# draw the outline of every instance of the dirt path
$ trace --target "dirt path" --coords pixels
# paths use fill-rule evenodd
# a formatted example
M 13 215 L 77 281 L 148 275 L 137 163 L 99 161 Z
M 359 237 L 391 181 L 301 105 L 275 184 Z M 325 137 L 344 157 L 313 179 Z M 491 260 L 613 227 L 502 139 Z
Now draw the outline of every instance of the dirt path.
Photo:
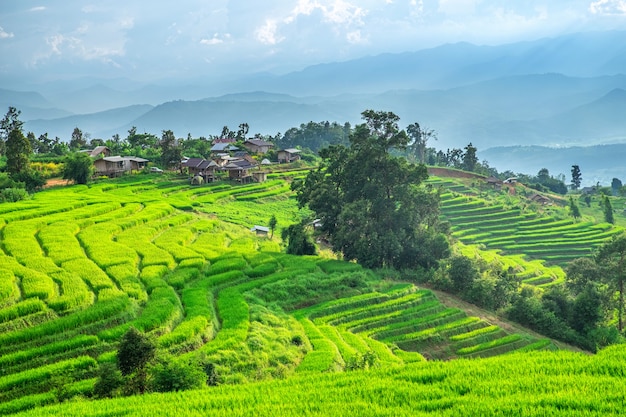
M 448 307 L 454 308 L 458 308 L 466 312 L 470 316 L 478 317 L 486 321 L 491 324 L 496 325 L 508 332 L 527 334 L 533 337 L 541 339 L 551 339 L 554 345 L 560 349 L 586 353 L 588 352 L 574 346 L 550 338 L 501 317 L 492 312 L 483 309 L 467 302 L 455 296 L 429 287 L 422 284 L 418 286 L 427 288 L 432 291 L 441 302 Z
M 63 179 L 59 178 L 50 178 L 52 179 L 48 179 L 43 187 L 44 188 L 48 188 L 58 186 L 65 186 L 70 184 L 70 181 L 68 180 Z

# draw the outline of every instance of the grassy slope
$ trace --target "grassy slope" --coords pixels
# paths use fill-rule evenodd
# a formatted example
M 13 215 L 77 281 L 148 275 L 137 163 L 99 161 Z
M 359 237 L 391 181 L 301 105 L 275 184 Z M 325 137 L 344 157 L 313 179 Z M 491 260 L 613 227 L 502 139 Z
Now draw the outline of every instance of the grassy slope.
M 623 415 L 626 397 L 623 380 L 626 373 L 626 358 L 622 347 L 613 347 L 593 356 L 562 351 L 556 352 L 519 353 L 489 359 L 423 363 L 363 372 L 349 372 L 341 374 L 327 374 L 311 373 L 284 380 L 264 382 L 242 386 L 224 386 L 204 390 L 100 401 L 96 404 L 80 401 L 26 412 L 18 416 L 143 416 L 148 415 L 173 416 L 239 416 L 262 415 L 299 416 L 482 416 L 520 415 L 527 416 L 613 416 Z
M 392 351 L 383 343 L 401 341 L 405 349 L 419 348 L 449 357 L 459 349 L 479 350 L 481 341 L 487 347 L 497 338 L 491 335 L 476 337 L 476 341 L 452 342 L 464 331 L 469 335 L 492 323 L 482 324 L 465 315 L 451 315 L 454 319 L 433 322 L 434 333 L 414 335 L 404 340 L 409 331 L 386 330 L 392 321 L 397 329 L 404 322 L 388 317 L 403 310 L 390 309 L 379 303 L 369 302 L 357 307 L 341 307 L 352 299 L 338 300 L 334 307 L 323 304 L 293 313 L 298 322 L 279 312 L 266 308 L 282 293 L 304 295 L 300 305 L 311 303 L 311 299 L 328 297 L 338 288 L 336 283 L 352 282 L 358 270 L 343 267 L 344 263 L 328 264 L 263 252 L 277 249 L 275 242 L 254 239 L 245 228 L 255 224 L 265 224 L 272 212 L 277 214 L 279 225 L 286 225 L 300 218 L 293 200 L 284 197 L 284 182 L 269 182 L 262 187 L 233 187 L 221 184 L 197 188 L 139 177 L 96 186 L 89 189 L 79 187 L 51 190 L 32 201 L 20 204 L 21 211 L 0 209 L 8 223 L 3 233 L 27 233 L 19 240 L 4 242 L 4 248 L 10 256 L 12 247 L 18 259 L 25 243 L 32 242 L 32 233 L 36 233 L 46 254 L 60 256 L 71 246 L 72 240 L 58 252 L 46 247 L 44 229 L 67 221 L 66 213 L 71 213 L 76 228 L 55 228 L 54 233 L 69 233 L 70 239 L 77 231 L 100 227 L 102 233 L 112 233 L 116 236 L 100 256 L 95 246 L 78 255 L 91 259 L 105 274 L 97 285 L 94 276 L 83 277 L 92 291 L 99 285 L 96 295 L 99 299 L 126 294 L 131 296 L 130 311 L 124 304 L 118 323 L 130 320 L 150 331 L 161 334 L 161 345 L 173 352 L 198 348 L 201 339 L 215 339 L 197 351 L 212 356 L 224 374 L 231 372 L 230 382 L 291 376 L 284 382 L 274 384 L 294 387 L 290 381 L 294 377 L 295 386 L 313 384 L 316 377 L 301 376 L 306 371 L 293 373 L 293 365 L 302 361 L 302 351 L 279 343 L 303 332 L 313 344 L 304 346 L 310 369 L 323 370 L 341 368 L 356 354 L 376 350 L 384 367 L 391 366 L 407 375 L 422 367 L 396 368 L 399 364 L 422 360 L 410 352 Z M 55 295 L 54 284 L 61 285 L 67 277 L 54 274 L 55 264 L 44 263 L 48 256 L 33 259 L 25 257 L 19 261 L 30 268 L 49 268 L 56 280 L 51 283 L 51 298 L 45 301 L 56 308 L 60 316 L 70 317 L 95 300 L 87 294 L 82 305 L 65 310 Z M 96 343 L 97 349 L 77 350 L 105 360 L 125 326 L 97 332 L 95 339 L 76 339 L 76 344 Z M 36 389 L 34 393 L 13 401 L 7 411 L 55 401 L 54 394 Z M 364 319 L 356 316 L 369 311 L 382 336 L 373 338 L 352 329 Z M 211 290 L 216 304 L 195 306 L 199 316 L 184 313 L 193 305 L 193 293 Z M 271 385 L 219 389 L 227 396 L 248 392 L 254 397 L 260 395 L 253 390 L 279 389 Z M 88 371 L 70 386 L 77 394 L 88 393 L 92 382 Z M 348 286 L 342 291 L 357 297 L 373 285 L 384 292 L 389 284 L 381 285 L 366 281 L 359 282 L 356 292 Z M 327 376 L 330 396 L 360 397 L 351 387 L 341 394 L 341 388 L 330 387 L 335 379 Z M 503 350 L 485 351 L 489 355 L 533 345 L 533 339 L 524 338 L 524 342 Z M 334 309 L 344 310 L 344 325 L 330 322 Z M 156 322 L 143 319 L 152 311 L 169 312 Z M 45 315 L 38 320 L 56 323 L 54 311 L 44 308 Z M 360 384 L 347 375 L 337 376 L 337 384 Z M 394 384 L 384 372 L 376 371 L 381 384 Z M 262 345 L 272 346 L 273 355 L 251 349 Z M 149 278 L 156 268 L 166 268 L 166 275 Z M 105 265 L 113 255 L 121 257 L 122 264 Z M 123 244 L 134 247 L 137 253 L 128 258 Z M 140 259 L 135 272 L 125 272 L 134 259 Z M 237 319 L 237 310 L 227 313 L 230 307 L 244 308 L 244 315 Z M 416 315 L 403 321 L 409 325 L 423 319 Z M 448 393 L 439 400 L 450 397 L 445 404 L 460 402 Z M 270 365 L 275 360 L 291 363 L 287 367 Z M 295 401 L 292 412 L 310 400 Z M 134 215 L 153 219 L 147 222 L 133 220 Z M 244 228 L 215 221 L 216 216 Z M 77 233 L 80 242 L 83 246 L 90 239 Z M 259 404 L 275 413 L 275 404 Z M 324 291 L 319 284 L 325 281 L 331 284 Z M 221 324 L 215 320 L 215 308 L 221 316 Z M 26 343 L 18 352 L 33 350 Z M 55 339 L 43 342 L 45 347 L 59 341 Z M 290 311 L 296 306 L 287 304 L 282 307 Z M 146 243 L 132 241 L 143 236 Z M 59 266 L 66 267 L 60 259 L 54 259 Z M 456 184 L 457 190 L 463 191 L 464 184 Z M 308 396 L 309 392 L 299 392 L 298 396 Z M 10 227 L 11 223 L 20 224 L 18 228 Z M 4 349 L 4 356 L 14 353 Z M 240 358 L 233 363 L 233 353 Z M 512 334 L 506 330 L 500 337 Z M 450 367 L 449 374 L 458 372 Z M 330 350 L 319 350 L 322 345 Z M 285 286 L 281 281 L 294 284 Z

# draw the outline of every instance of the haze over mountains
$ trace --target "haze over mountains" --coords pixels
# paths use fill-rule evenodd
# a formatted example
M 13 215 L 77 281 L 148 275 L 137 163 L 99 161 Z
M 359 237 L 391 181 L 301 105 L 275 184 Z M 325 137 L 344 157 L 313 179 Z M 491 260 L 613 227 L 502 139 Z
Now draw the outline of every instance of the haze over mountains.
M 463 147 L 470 141 L 481 150 L 512 145 L 583 146 L 626 142 L 626 31 L 580 33 L 496 46 L 480 46 L 467 43 L 457 43 L 411 52 L 370 56 L 343 62 L 320 64 L 282 75 L 262 73 L 228 79 L 167 80 L 159 84 L 147 84 L 126 79 L 101 79 L 85 78 L 28 86 L 0 85 L 0 106 L 17 106 L 22 112 L 26 130 L 68 140 L 75 126 L 95 137 L 108 138 L 118 132 L 123 138 L 131 126 L 155 134 L 170 128 L 178 137 L 218 135 L 224 125 L 234 128 L 244 121 L 250 125 L 250 133 L 274 134 L 310 121 L 360 122 L 360 112 L 368 108 L 395 111 L 404 125 L 416 122 L 437 132 L 439 140 L 434 145 L 439 148 Z

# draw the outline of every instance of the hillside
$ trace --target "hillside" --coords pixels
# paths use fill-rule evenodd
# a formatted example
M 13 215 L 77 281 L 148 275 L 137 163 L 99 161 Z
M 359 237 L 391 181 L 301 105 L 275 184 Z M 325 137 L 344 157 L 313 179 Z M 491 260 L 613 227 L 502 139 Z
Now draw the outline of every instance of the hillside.
M 161 353 L 171 355 L 173 364 L 207 362 L 223 387 L 178 396 L 187 402 L 185 413 L 193 414 L 194 407 L 214 407 L 216 399 L 230 397 L 240 405 L 227 407 L 228 413 L 243 413 L 250 407 L 244 397 L 268 390 L 278 393 L 288 390 L 294 399 L 289 410 L 275 401 L 285 396 L 266 396 L 254 403 L 271 414 L 280 406 L 284 413 L 302 413 L 302 407 L 310 407 L 311 393 L 325 393 L 316 411 L 327 415 L 338 397 L 346 396 L 356 412 L 370 415 L 371 409 L 360 408 L 360 395 L 381 402 L 381 410 L 393 407 L 399 416 L 417 409 L 454 414 L 460 408 L 479 415 L 492 408 L 504 375 L 520 376 L 508 389 L 534 397 L 527 403 L 501 402 L 502 408 L 520 404 L 538 414 L 561 404 L 547 402 L 523 382 L 539 371 L 549 386 L 555 383 L 550 375 L 578 375 L 569 363 L 599 371 L 574 388 L 562 382 L 549 391 L 576 407 L 593 405 L 608 413 L 618 410 L 617 404 L 589 399 L 581 403 L 579 393 L 609 389 L 623 370 L 608 373 L 619 350 L 609 350 L 595 357 L 552 351 L 562 346 L 525 329 L 496 320 L 477 310 L 465 311 L 459 302 L 442 301 L 433 291 L 345 262 L 326 257 L 297 257 L 280 253 L 279 239 L 254 236 L 249 227 L 267 224 L 271 212 L 282 226 L 295 222 L 307 213 L 299 212 L 285 179 L 301 176 L 302 172 L 273 172 L 263 184 L 240 185 L 222 181 L 198 187 L 167 175 L 138 175 L 91 185 L 51 188 L 35 195 L 31 200 L 0 206 L 2 249 L 0 265 L 0 414 L 7 414 L 92 394 L 99 367 L 114 360 L 119 340 L 131 325 L 153 336 Z M 487 195 L 466 180 L 432 177 L 430 184 L 445 187 L 444 215 L 449 217 L 456 235 L 472 222 L 486 227 L 491 221 L 520 214 L 498 205 Z M 545 285 L 562 279 L 556 268 L 518 256 L 506 256 L 466 245 L 460 249 L 468 254 L 496 257 L 516 270 L 528 285 Z M 99 403 L 77 401 L 63 406 L 67 415 L 83 415 L 126 407 L 128 413 L 147 413 L 146 396 Z M 436 388 L 438 400 L 419 396 L 401 403 L 384 402 L 377 385 L 393 397 L 405 395 L 390 378 L 417 382 L 411 392 L 426 383 Z M 563 226 L 546 215 L 541 233 L 559 233 Z M 484 219 L 455 219 L 455 205 L 467 215 L 483 213 Z M 182 413 L 175 399 L 157 414 Z M 368 393 L 354 391 L 367 378 Z M 29 413 L 62 412 L 42 407 Z M 447 363 L 424 359 L 461 359 Z M 495 358 L 484 361 L 471 358 Z

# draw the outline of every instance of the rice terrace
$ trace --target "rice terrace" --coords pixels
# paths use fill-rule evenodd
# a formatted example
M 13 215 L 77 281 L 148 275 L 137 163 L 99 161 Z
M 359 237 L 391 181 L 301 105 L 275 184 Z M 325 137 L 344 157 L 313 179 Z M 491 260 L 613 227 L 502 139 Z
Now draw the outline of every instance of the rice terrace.
M 187 177 L 174 174 L 135 174 L 84 185 L 55 186 L 36 193 L 30 199 L 0 205 L 2 248 L 0 264 L 0 413 L 30 416 L 65 415 L 229 415 L 451 415 L 574 415 L 603 416 L 624 414 L 626 352 L 620 344 L 603 348 L 600 335 L 593 346 L 577 343 L 576 329 L 542 336 L 546 323 L 528 321 L 531 330 L 478 308 L 469 311 L 438 299 L 436 288 L 460 295 L 456 274 L 443 274 L 444 264 L 429 270 L 370 269 L 342 260 L 328 248 L 315 255 L 287 255 L 279 234 L 258 236 L 250 230 L 256 225 L 267 225 L 272 213 L 279 228 L 311 218 L 308 209 L 299 209 L 291 183 L 304 180 L 309 170 L 295 169 L 270 172 L 263 183 L 242 184 L 227 180 L 192 186 Z M 475 274 L 467 299 L 492 311 L 505 307 L 514 321 L 530 317 L 521 307 L 540 309 L 534 295 L 547 293 L 565 283 L 567 262 L 580 257 L 592 257 L 596 249 L 624 230 L 586 215 L 584 220 L 571 220 L 560 205 L 545 207 L 532 203 L 530 189 L 514 185 L 515 192 L 491 189 L 482 176 L 464 178 L 442 170 L 426 179 L 425 186 L 441 195 L 441 220 L 448 223 L 456 257 L 476 262 L 481 266 L 462 271 Z M 114 378 L 124 338 L 132 336 L 151 340 L 157 352 L 143 380 L 138 370 L 103 396 L 98 394 L 109 377 Z M 563 320 L 545 313 L 535 319 L 561 324 Z M 486 297 L 488 289 L 509 301 Z M 444 266 L 449 270 L 461 269 L 462 263 Z

